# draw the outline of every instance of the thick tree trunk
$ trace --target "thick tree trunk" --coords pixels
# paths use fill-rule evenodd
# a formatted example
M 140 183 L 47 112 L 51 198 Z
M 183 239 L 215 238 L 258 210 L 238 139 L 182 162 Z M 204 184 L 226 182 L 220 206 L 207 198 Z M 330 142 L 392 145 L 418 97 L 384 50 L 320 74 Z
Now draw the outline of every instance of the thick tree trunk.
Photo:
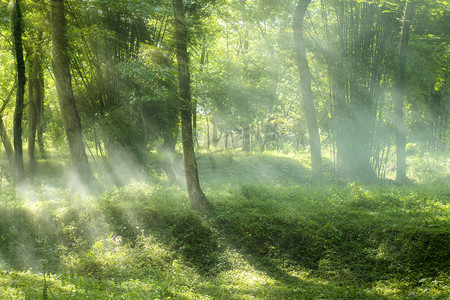
M 16 60 L 16 68 L 18 84 L 17 88 L 16 101 L 13 123 L 14 138 L 14 149 L 15 157 L 14 161 L 15 167 L 15 179 L 19 182 L 23 181 L 24 177 L 23 157 L 22 138 L 22 119 L 24 107 L 24 97 L 26 80 L 25 69 L 25 63 L 23 54 L 22 33 L 22 14 L 19 0 L 15 0 L 14 7 L 13 16 L 12 16 L 14 44 L 14 49 Z
M 297 50 L 297 60 L 300 77 L 300 81 L 303 98 L 303 107 L 305 112 L 307 123 L 309 136 L 311 156 L 311 165 L 313 178 L 320 178 L 322 175 L 321 148 L 320 139 L 316 116 L 316 111 L 314 106 L 312 90 L 311 89 L 311 77 L 306 52 L 303 35 L 303 21 L 307 8 L 311 1 L 312 0 L 299 0 L 295 12 L 293 25 L 295 46 Z
M 396 181 L 399 183 L 404 183 L 407 181 L 406 170 L 406 132 L 403 118 L 404 116 L 403 109 L 405 94 L 406 68 L 406 51 L 409 39 L 410 21 L 412 17 L 414 1 L 406 1 L 401 22 L 400 46 L 399 51 L 397 77 L 397 95 L 394 99 L 394 122 L 396 145 L 396 156 L 397 160 L 396 177 Z
M 68 45 L 66 23 L 63 0 L 50 0 L 50 16 L 52 32 L 53 54 L 53 58 L 52 65 L 54 73 L 59 105 L 64 128 L 70 151 L 70 155 L 72 163 L 80 178 L 87 186 L 93 188 L 97 183 L 91 171 L 85 151 L 85 146 L 83 140 L 80 117 L 77 109 L 73 92 L 69 67 Z
M 200 186 L 199 181 L 197 164 L 194 151 L 192 128 L 192 107 L 190 89 L 189 59 L 187 49 L 187 27 L 185 17 L 184 6 L 182 0 L 173 0 L 173 5 L 175 21 L 175 38 L 177 53 L 179 89 L 181 102 L 181 118 L 182 140 L 184 164 L 187 188 L 191 204 L 193 208 L 202 210 L 209 208 L 209 204 Z

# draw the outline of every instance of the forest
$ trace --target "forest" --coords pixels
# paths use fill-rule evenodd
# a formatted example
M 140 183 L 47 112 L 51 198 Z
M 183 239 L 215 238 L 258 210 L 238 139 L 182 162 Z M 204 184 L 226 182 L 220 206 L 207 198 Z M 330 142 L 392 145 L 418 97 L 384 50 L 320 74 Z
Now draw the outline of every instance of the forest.
M 450 299 L 450 1 L 432 0 L 0 0 L 0 268 L 0 299 L 435 299 Z

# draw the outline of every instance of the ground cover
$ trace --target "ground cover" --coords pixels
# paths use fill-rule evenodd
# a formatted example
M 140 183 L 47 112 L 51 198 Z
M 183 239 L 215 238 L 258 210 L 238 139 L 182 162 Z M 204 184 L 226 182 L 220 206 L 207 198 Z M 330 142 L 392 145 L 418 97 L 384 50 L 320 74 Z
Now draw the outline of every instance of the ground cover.
M 450 167 L 443 159 L 418 157 L 410 159 L 414 164 L 411 184 L 399 187 L 389 181 L 360 183 L 331 179 L 318 183 L 310 182 L 308 168 L 303 156 L 223 153 L 202 153 L 199 160 L 200 173 L 203 185 L 214 210 L 207 218 L 191 210 L 185 193 L 179 185 L 169 183 L 161 172 L 154 172 L 151 178 L 132 180 L 120 187 L 111 187 L 94 195 L 87 195 L 59 186 L 33 182 L 18 191 L 4 180 L 2 184 L 0 206 L 0 299 L 409 299 L 448 299 L 450 295 L 450 188 L 447 182 Z

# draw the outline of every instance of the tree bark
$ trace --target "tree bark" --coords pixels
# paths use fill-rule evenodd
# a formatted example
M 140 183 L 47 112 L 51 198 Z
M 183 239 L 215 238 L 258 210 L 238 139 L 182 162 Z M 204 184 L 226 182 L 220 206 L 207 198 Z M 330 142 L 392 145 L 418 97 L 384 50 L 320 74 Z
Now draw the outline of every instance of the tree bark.
M 404 122 L 404 114 L 403 109 L 405 94 L 406 68 L 406 50 L 408 45 L 410 26 L 410 21 L 414 11 L 413 9 L 414 1 L 405 1 L 405 5 L 401 22 L 400 44 L 398 60 L 397 79 L 397 95 L 394 99 L 394 122 L 396 146 L 396 157 L 397 161 L 396 174 L 396 181 L 399 183 L 405 183 L 408 179 L 406 175 L 406 132 Z
M 8 135 L 3 118 L 3 113 L 7 105 L 10 101 L 12 97 L 13 92 L 17 89 L 15 83 L 9 92 L 6 99 L 4 99 L 2 105 L 0 109 L 0 134 L 8 159 L 9 164 L 12 170 L 13 170 L 14 166 L 14 150 Z
M 13 127 L 14 135 L 13 139 L 15 159 L 14 158 L 15 170 L 15 178 L 18 183 L 24 180 L 22 133 L 22 121 L 24 106 L 24 97 L 26 80 L 25 69 L 25 64 L 23 52 L 22 33 L 22 14 L 20 4 L 20 0 L 15 0 L 12 18 L 13 28 L 14 50 L 16 61 L 17 83 L 18 81 L 17 89 L 15 111 L 14 110 Z
M 28 156 L 31 170 L 35 168 L 36 160 L 35 150 L 36 148 L 36 138 L 40 136 L 36 134 L 41 123 L 44 93 L 44 84 L 41 55 L 42 54 L 39 48 L 42 37 L 42 32 L 38 32 L 37 37 L 37 45 L 34 45 L 30 53 L 29 66 L 29 79 L 28 92 L 29 96 L 28 115 Z
M 0 134 L 8 159 L 10 165 L 12 168 L 14 161 L 14 150 L 7 133 L 3 119 L 2 115 L 1 117 L 0 115 Z
M 50 17 L 52 33 L 53 53 L 52 65 L 55 78 L 56 87 L 61 116 L 69 148 L 72 163 L 80 178 L 88 187 L 94 188 L 97 182 L 92 174 L 85 151 L 85 146 L 83 140 L 80 117 L 77 109 L 73 92 L 71 80 L 71 75 L 69 69 L 70 62 L 68 54 L 68 44 L 66 23 L 64 7 L 64 0 L 50 0 Z
M 188 29 L 186 24 L 184 6 L 182 0 L 173 0 L 173 4 L 175 24 L 175 40 L 177 53 L 178 71 L 179 88 L 181 104 L 181 118 L 182 140 L 184 164 L 187 188 L 191 205 L 195 209 L 204 210 L 210 207 L 209 203 L 200 187 L 197 164 L 194 151 L 192 125 L 192 108 L 190 86 L 189 59 L 187 48 L 187 37 Z
M 303 35 L 303 20 L 309 4 L 310 4 L 311 0 L 299 0 L 296 9 L 293 22 L 294 40 L 297 51 L 297 60 L 300 77 L 300 85 L 303 98 L 303 108 L 305 112 L 308 129 L 310 145 L 312 177 L 316 179 L 322 177 L 321 146 L 319 133 L 316 116 L 316 111 L 314 106 L 312 90 L 311 89 L 311 76 L 308 63 Z
M 243 144 L 242 148 L 244 152 L 249 153 L 250 153 L 251 149 L 250 132 L 250 125 L 248 122 L 244 122 L 242 126 L 243 134 Z

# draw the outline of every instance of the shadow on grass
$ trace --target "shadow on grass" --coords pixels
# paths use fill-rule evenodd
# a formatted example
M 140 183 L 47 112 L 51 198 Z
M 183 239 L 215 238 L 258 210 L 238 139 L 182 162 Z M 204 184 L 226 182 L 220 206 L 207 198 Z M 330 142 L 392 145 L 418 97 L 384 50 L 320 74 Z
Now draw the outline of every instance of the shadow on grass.
M 425 213 L 429 208 L 419 206 L 417 211 L 400 208 L 406 204 L 396 198 L 386 199 L 381 195 L 371 198 L 364 193 L 354 194 L 350 191 L 335 203 L 326 192 L 321 194 L 322 199 L 315 199 L 318 195 L 308 194 L 308 190 L 300 189 L 297 194 L 279 188 L 271 189 L 265 186 L 255 185 L 243 185 L 227 203 L 219 203 L 214 224 L 233 247 L 245 254 L 245 258 L 256 268 L 277 280 L 294 286 L 302 283 L 299 279 L 289 274 L 286 269 L 293 268 L 307 270 L 317 278 L 328 282 L 326 287 L 342 296 L 348 292 L 348 298 L 383 298 L 382 294 L 368 294 L 364 291 L 377 282 L 389 279 L 402 281 L 407 280 L 411 288 L 423 281 L 425 277 L 435 278 L 450 269 L 450 233 L 448 220 L 435 221 L 435 214 Z M 327 299 L 334 298 L 329 295 Z
M 138 204 L 127 208 L 121 207 L 120 203 L 113 203 L 108 201 L 103 204 L 101 209 L 107 223 L 112 230 L 114 235 L 119 235 L 128 243 L 134 246 L 139 237 L 145 232 L 150 232 L 162 243 L 168 248 L 173 250 L 180 254 L 186 262 L 196 270 L 199 274 L 206 275 L 213 275 L 219 271 L 223 266 L 227 265 L 225 255 L 218 242 L 218 237 L 207 224 L 205 220 L 192 210 L 188 209 L 184 211 L 172 212 L 163 212 Z

